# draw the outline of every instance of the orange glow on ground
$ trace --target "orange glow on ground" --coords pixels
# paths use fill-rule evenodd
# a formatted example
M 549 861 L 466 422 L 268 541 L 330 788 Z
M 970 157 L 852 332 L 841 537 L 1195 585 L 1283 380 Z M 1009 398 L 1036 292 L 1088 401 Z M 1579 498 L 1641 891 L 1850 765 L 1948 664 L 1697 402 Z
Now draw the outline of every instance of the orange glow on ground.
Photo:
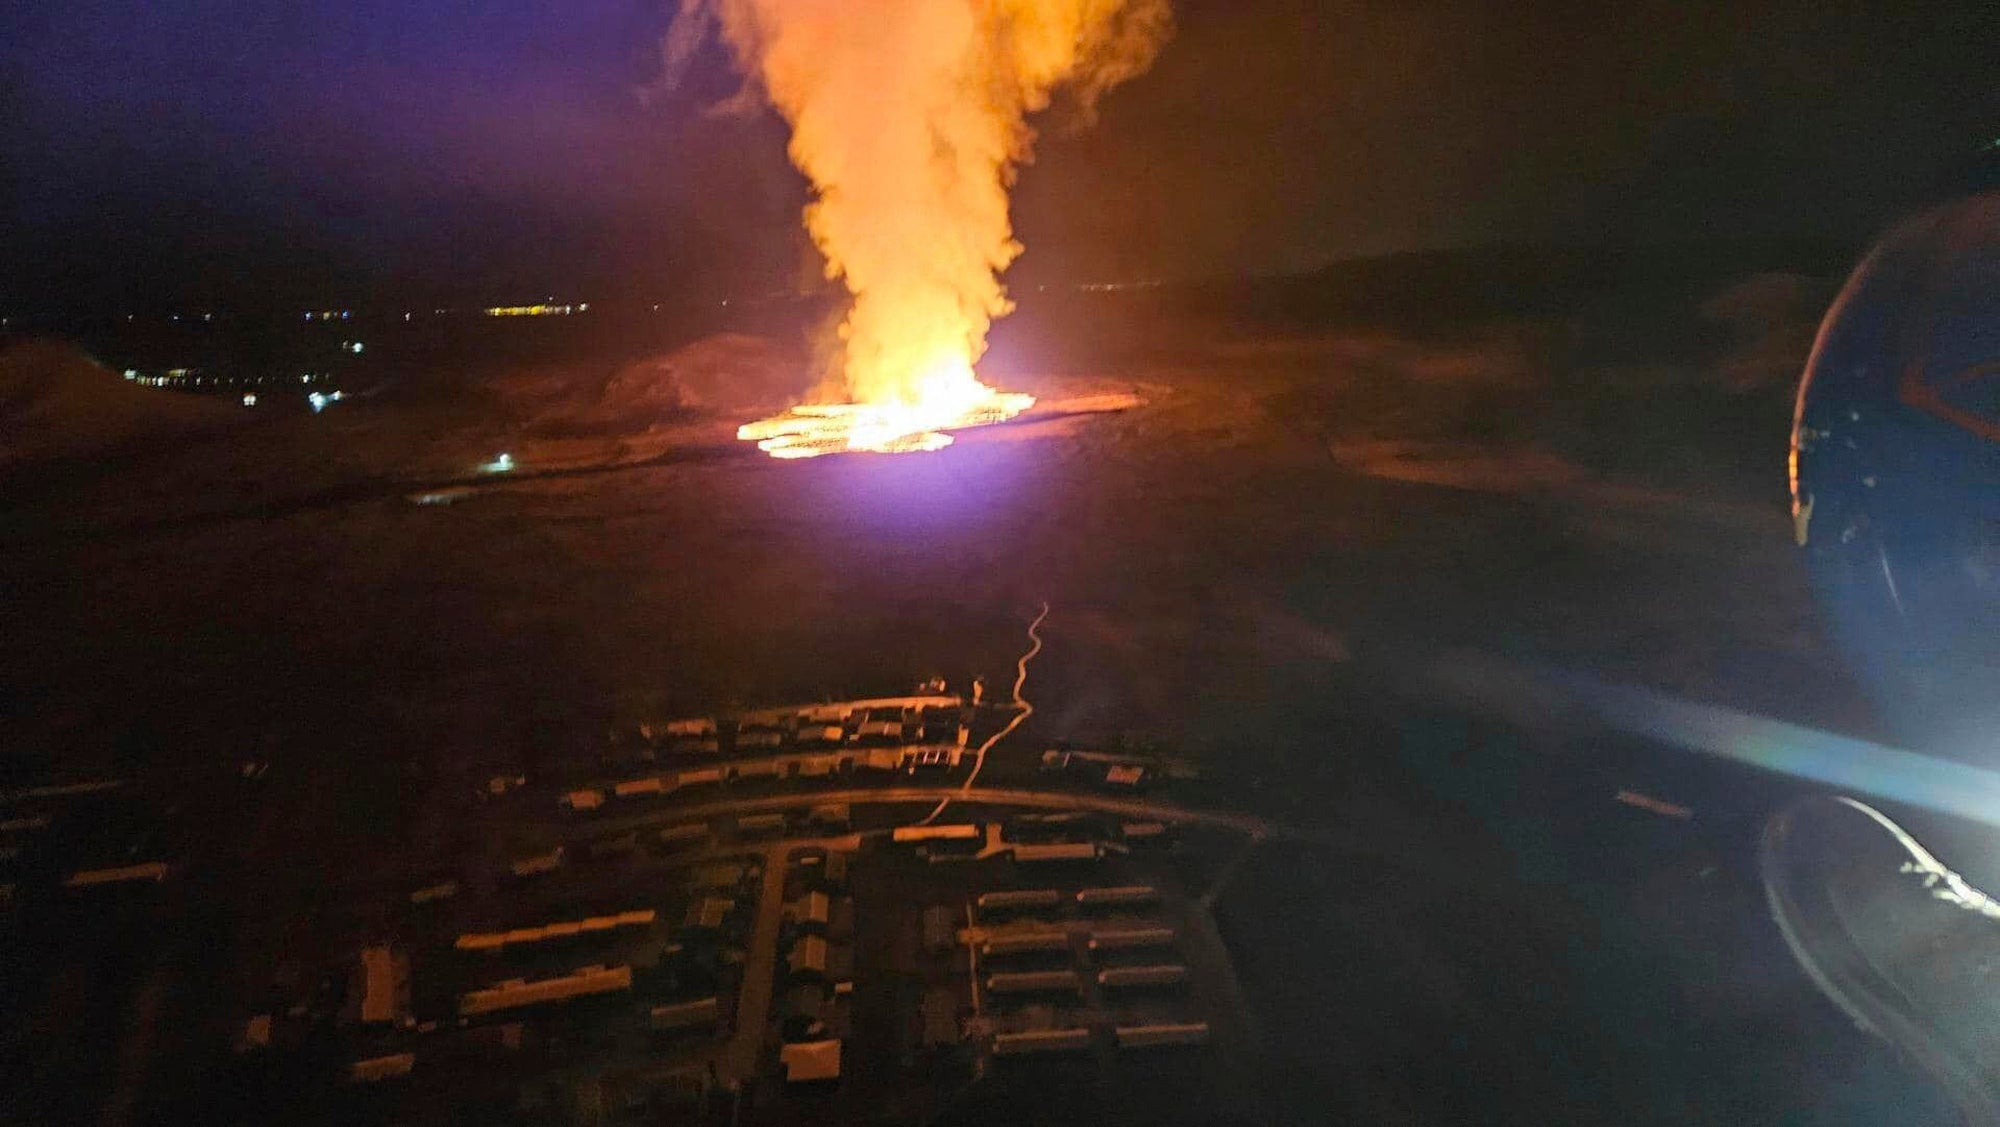
M 939 450 L 953 442 L 949 432 L 1007 421 L 1035 404 L 1033 395 L 997 391 L 978 380 L 967 362 L 960 360 L 941 363 L 917 383 L 916 395 L 881 402 L 802 404 L 779 415 L 741 425 L 736 437 L 753 442 L 774 457 L 792 459 L 847 452 L 907 453 Z

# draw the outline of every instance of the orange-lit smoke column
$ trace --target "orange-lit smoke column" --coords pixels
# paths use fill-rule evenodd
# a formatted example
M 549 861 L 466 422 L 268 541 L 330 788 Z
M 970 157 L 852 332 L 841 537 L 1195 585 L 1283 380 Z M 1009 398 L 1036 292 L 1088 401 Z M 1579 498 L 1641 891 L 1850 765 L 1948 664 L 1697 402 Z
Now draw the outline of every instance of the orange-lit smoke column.
M 1012 310 L 998 275 L 1022 252 L 1011 231 L 1007 198 L 1017 164 L 1029 157 L 1033 138 L 1026 116 L 1047 106 L 1056 87 L 1072 88 L 1086 116 L 1102 91 L 1145 70 L 1172 28 L 1167 0 L 687 0 L 668 43 L 671 56 L 714 18 L 742 71 L 791 125 L 790 157 L 815 188 L 804 219 L 832 277 L 842 281 L 854 299 L 841 328 L 843 356 L 806 405 L 738 432 L 778 456 L 806 456 L 843 450 L 928 450 L 950 443 L 949 430 L 1004 420 L 1034 404 L 1030 396 L 995 392 L 974 375 L 991 322 Z

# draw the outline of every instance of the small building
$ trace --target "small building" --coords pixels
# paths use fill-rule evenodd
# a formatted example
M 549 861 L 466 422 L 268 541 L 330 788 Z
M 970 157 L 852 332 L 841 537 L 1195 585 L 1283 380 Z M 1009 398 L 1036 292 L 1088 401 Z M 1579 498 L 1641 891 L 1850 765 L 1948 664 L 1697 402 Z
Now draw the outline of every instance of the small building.
M 792 975 L 810 975 L 824 978 L 828 972 L 829 946 L 826 938 L 816 935 L 806 935 L 794 943 L 787 957 L 787 964 Z
M 916 825 L 895 827 L 891 839 L 894 844 L 925 844 L 946 841 L 978 841 L 983 839 L 981 828 L 975 824 L 942 824 L 938 825 Z
M 801 925 L 816 925 L 823 928 L 828 924 L 831 914 L 831 899 L 825 892 L 811 891 L 786 905 L 786 915 L 795 923 Z
M 680 771 L 677 775 L 677 786 L 684 787 L 707 784 L 719 784 L 723 779 L 722 768 L 718 766 L 695 768 Z
M 621 781 L 613 785 L 613 792 L 616 797 L 623 798 L 646 796 L 657 796 L 666 793 L 667 788 L 665 780 L 657 776 L 651 776 Z
M 981 826 L 974 824 L 948 824 L 944 825 L 918 825 L 898 827 L 891 833 L 894 844 L 914 846 L 919 855 L 933 861 L 976 857 L 985 847 L 985 836 Z
M 1167 1023 L 1116 1026 L 1114 1031 L 1120 1048 L 1128 1048 L 1202 1044 L 1208 1040 L 1210 1031 L 1207 1022 Z
M 1018 863 L 1040 863 L 1096 861 L 1100 855 L 1100 846 L 1094 842 L 1057 842 L 1042 844 L 1016 844 L 1012 846 L 1013 859 Z
M 1082 1051 L 1089 1048 L 1091 1042 L 1089 1028 L 1081 1027 L 1000 1033 L 994 1037 L 992 1048 L 995 1056 L 1005 1056 Z
M 458 881 L 448 880 L 417 889 L 410 894 L 409 899 L 412 904 L 419 905 L 430 903 L 455 896 L 459 890 Z
M 1038 929 L 989 936 L 981 946 L 981 957 L 995 957 L 1016 954 L 1068 950 L 1070 940 L 1064 931 L 1053 929 Z
M 1107 767 L 1105 774 L 1105 781 L 1108 785 L 1124 787 L 1135 787 L 1144 781 L 1147 775 L 1147 769 L 1143 764 L 1129 763 L 1115 763 Z
M 1156 903 L 1160 898 L 1157 889 L 1151 886 L 1130 885 L 1122 886 L 1083 888 L 1074 895 L 1078 905 L 1087 907 L 1140 906 Z
M 606 967 L 599 965 L 582 968 L 569 975 L 536 981 L 512 980 L 461 995 L 459 1002 L 459 1014 L 468 1017 L 534 1005 L 567 1001 L 574 998 L 629 990 L 632 985 L 631 966 Z
M 139 864 L 79 871 L 69 875 L 63 882 L 65 887 L 74 888 L 113 884 L 138 883 L 156 883 L 165 879 L 169 871 L 166 863 L 161 860 Z
M 838 746 L 845 741 L 845 729 L 839 721 L 814 723 L 810 721 L 800 724 L 795 739 L 797 744 L 803 747 L 829 747 Z
M 901 761 L 901 751 L 894 747 L 872 747 L 861 749 L 852 761 L 856 766 L 874 771 L 893 772 L 899 768 Z
M 976 908 L 983 914 L 1031 911 L 1052 909 L 1062 904 L 1066 898 L 1062 892 L 1054 889 L 997 890 L 980 894 L 975 901 Z
M 563 865 L 565 851 L 563 847 L 557 846 L 550 852 L 519 859 L 511 863 L 510 870 L 515 877 L 527 877 L 555 871 Z
M 731 859 L 700 865 L 693 872 L 692 887 L 707 889 L 735 889 L 754 877 L 759 870 L 759 866 Z
M 408 956 L 384 944 L 363 948 L 360 958 L 360 1021 L 369 1024 L 394 1022 L 408 1016 L 410 1009 L 410 972 Z
M 254 1015 L 247 1020 L 236 1041 L 235 1049 L 238 1053 L 251 1052 L 269 1047 L 271 1040 L 273 1022 L 270 1013 Z
M 834 1081 L 841 1076 L 841 1041 L 836 1039 L 787 1044 L 780 1050 L 780 1059 L 787 1081 L 793 1083 Z
M 0 800 L 15 802 L 25 800 L 67 797 L 97 793 L 120 788 L 127 785 L 128 779 L 108 779 L 62 784 L 44 784 L 0 794 Z
M 653 1030 L 664 1032 L 682 1032 L 713 1028 L 719 1023 L 721 1011 L 718 997 L 711 996 L 688 1001 L 650 1007 L 649 1024 Z
M 719 929 L 736 906 L 735 900 L 726 897 L 708 896 L 690 905 L 684 922 L 686 927 L 712 930 Z
M 359 1060 L 352 1063 L 349 1072 L 349 1082 L 366 1083 L 410 1076 L 415 1062 L 414 1053 L 397 1054 Z
M 1074 993 L 1081 991 L 1081 981 L 1074 970 L 1055 970 L 1051 971 L 997 972 L 987 976 L 985 987 L 988 992 L 995 994 L 1022 993 L 1047 993 L 1051 992 Z
M 709 827 L 704 823 L 683 823 L 666 827 L 658 832 L 657 839 L 669 850 L 693 847 L 706 841 L 710 832 Z
M 730 765 L 728 769 L 728 777 L 734 781 L 746 781 L 756 779 L 774 780 L 784 776 L 788 760 L 774 757 L 766 757 L 739 761 Z
M 581 936 L 601 935 L 620 929 L 634 929 L 650 927 L 657 921 L 657 909 L 645 908 L 571 921 L 558 921 L 536 927 L 510 929 L 502 932 L 465 933 L 457 937 L 454 948 L 463 951 L 499 952 L 504 947 L 538 943 Z
M 602 807 L 604 803 L 603 792 L 595 789 L 581 789 L 569 792 L 563 796 L 562 804 L 574 811 L 581 812 L 593 811 Z
M 869 719 L 858 724 L 852 740 L 857 743 L 896 744 L 903 740 L 903 724 L 900 719 Z
M 835 774 L 840 770 L 841 758 L 838 754 L 816 754 L 799 756 L 792 760 L 799 777 L 822 778 Z
M 912 774 L 922 771 L 947 771 L 957 768 L 961 750 L 953 745 L 908 748 L 901 754 L 900 769 Z
M 1178 935 L 1172 927 L 1147 927 L 1104 929 L 1093 931 L 1088 942 L 1091 950 L 1141 949 L 1174 945 Z
M 1115 967 L 1105 968 L 1098 973 L 1097 980 L 1100 986 L 1109 989 L 1128 987 L 1156 987 L 1178 985 L 1186 980 L 1188 973 L 1187 966 L 1180 964 L 1159 964 L 1153 965 Z

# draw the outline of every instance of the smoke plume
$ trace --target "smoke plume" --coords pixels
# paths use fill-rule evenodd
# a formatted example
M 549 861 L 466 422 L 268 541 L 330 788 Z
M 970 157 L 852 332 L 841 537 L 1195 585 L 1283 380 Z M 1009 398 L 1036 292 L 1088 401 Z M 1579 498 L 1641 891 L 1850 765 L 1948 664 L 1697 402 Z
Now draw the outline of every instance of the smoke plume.
M 1018 165 L 1030 159 L 1034 134 L 1026 119 L 1067 87 L 1087 121 L 1102 92 L 1145 71 L 1173 28 L 1168 0 L 685 0 L 664 47 L 671 80 L 710 27 L 719 28 L 749 86 L 760 91 L 791 126 L 790 157 L 815 190 L 804 222 L 825 259 L 827 275 L 843 282 L 854 300 L 842 325 L 842 367 L 818 397 L 891 407 L 973 398 L 986 391 L 972 376 L 991 322 L 1012 310 L 999 275 L 1023 250 L 1012 234 L 1008 195 Z

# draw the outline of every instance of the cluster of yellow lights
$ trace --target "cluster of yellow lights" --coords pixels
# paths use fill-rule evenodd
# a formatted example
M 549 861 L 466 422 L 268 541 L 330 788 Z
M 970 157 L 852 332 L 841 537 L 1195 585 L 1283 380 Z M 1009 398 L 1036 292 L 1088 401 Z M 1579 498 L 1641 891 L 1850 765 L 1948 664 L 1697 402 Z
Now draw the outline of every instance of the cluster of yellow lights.
M 904 453 L 940 450 L 954 442 L 949 432 L 1003 422 L 1031 408 L 1037 402 L 1032 394 L 1000 392 L 976 380 L 968 363 L 943 364 L 931 377 L 919 381 L 918 394 L 906 401 L 803 404 L 772 417 L 741 425 L 736 434 L 740 440 L 755 441 L 760 449 L 777 458 L 794 459 L 849 452 Z
M 538 303 L 530 305 L 502 306 L 488 307 L 483 310 L 485 315 L 491 317 L 568 315 L 589 310 L 588 303 L 563 304 Z

